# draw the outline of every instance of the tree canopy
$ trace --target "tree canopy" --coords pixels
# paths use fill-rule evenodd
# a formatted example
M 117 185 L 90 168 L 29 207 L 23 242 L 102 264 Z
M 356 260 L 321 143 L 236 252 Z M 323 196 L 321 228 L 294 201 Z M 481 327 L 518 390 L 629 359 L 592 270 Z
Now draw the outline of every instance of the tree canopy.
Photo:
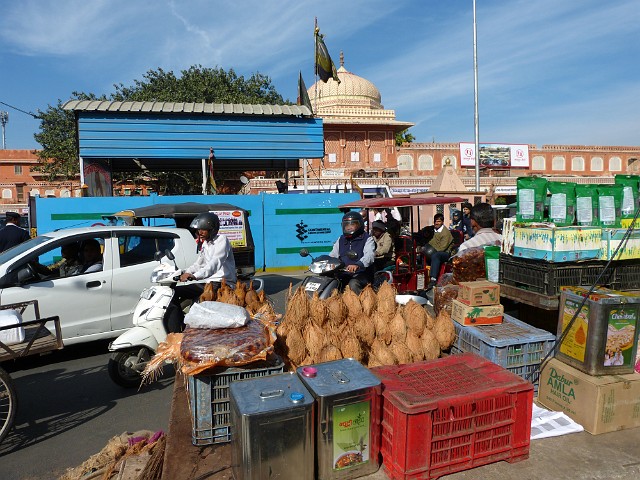
M 291 103 L 284 100 L 272 84 L 269 77 L 256 72 L 248 78 L 238 76 L 233 69 L 211 68 L 195 65 L 177 75 L 172 71 L 166 72 L 160 68 L 146 72 L 141 80 L 135 80 L 131 87 L 120 84 L 114 85 L 114 92 L 108 95 L 97 96 L 92 93 L 73 92 L 71 100 L 150 101 L 179 102 L 276 104 Z M 40 132 L 33 135 L 43 148 L 37 152 L 39 159 L 37 170 L 45 174 L 49 180 L 60 178 L 73 178 L 80 172 L 77 157 L 77 146 L 74 113 L 62 109 L 63 101 L 59 99 L 55 106 L 49 105 L 45 111 L 37 111 L 40 122 Z

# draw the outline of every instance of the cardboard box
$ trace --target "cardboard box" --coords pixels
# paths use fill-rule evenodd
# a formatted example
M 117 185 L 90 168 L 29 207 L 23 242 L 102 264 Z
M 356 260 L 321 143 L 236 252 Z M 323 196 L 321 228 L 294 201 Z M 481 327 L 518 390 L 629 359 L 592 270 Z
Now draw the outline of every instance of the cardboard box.
M 498 284 L 489 281 L 479 280 L 481 281 L 465 282 L 461 282 L 459 293 L 457 299 L 466 305 L 475 306 L 484 306 L 500 304 L 500 288 Z
M 622 229 L 603 229 L 602 233 L 601 252 L 600 259 L 605 260 L 609 260 L 620 244 L 628 229 L 624 228 Z M 618 260 L 635 259 L 640 258 L 640 229 L 633 229 L 624 247 L 619 250 L 614 260 Z
M 538 403 L 554 411 L 562 411 L 592 434 L 600 434 L 625 429 L 640 427 L 640 374 L 592 376 L 582 372 L 554 358 L 547 363 L 541 372 L 538 391 Z
M 580 226 L 558 227 L 541 224 L 535 224 L 535 226 L 521 227 L 515 226 L 514 231 L 514 256 L 525 258 L 546 260 L 552 262 L 570 262 L 588 259 L 598 259 L 601 253 L 602 243 L 602 227 Z
M 452 300 L 452 309 L 451 318 L 458 323 L 465 326 L 472 325 L 488 325 L 499 324 L 503 322 L 504 307 L 502 305 L 478 306 L 470 306 L 463 303 L 456 299 Z

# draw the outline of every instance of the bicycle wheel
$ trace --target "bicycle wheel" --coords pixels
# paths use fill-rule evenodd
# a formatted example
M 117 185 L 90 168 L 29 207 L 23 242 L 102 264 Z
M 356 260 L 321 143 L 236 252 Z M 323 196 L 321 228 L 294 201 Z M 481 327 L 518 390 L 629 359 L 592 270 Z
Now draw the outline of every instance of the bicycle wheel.
M 17 407 L 17 399 L 11 378 L 7 372 L 0 367 L 0 442 L 2 442 L 13 425 L 14 418 Z

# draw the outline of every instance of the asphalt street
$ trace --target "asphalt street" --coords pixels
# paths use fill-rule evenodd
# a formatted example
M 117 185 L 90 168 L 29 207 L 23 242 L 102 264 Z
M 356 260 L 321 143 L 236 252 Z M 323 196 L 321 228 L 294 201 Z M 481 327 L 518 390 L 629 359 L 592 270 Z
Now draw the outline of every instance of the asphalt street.
M 169 419 L 174 377 L 174 369 L 166 366 L 164 374 L 159 380 L 136 391 L 123 389 L 112 382 L 107 374 L 108 354 L 106 341 L 69 347 L 45 356 L 26 358 L 16 362 L 5 362 L 1 365 L 9 372 L 14 382 L 18 398 L 18 409 L 14 428 L 0 446 L 0 479 L 23 480 L 51 480 L 59 477 L 69 468 L 77 466 L 102 449 L 111 438 L 126 432 L 167 430 Z M 260 275 L 265 281 L 265 290 L 275 303 L 276 312 L 283 313 L 285 295 L 290 285 L 296 285 L 304 278 L 300 271 L 279 275 L 264 273 Z

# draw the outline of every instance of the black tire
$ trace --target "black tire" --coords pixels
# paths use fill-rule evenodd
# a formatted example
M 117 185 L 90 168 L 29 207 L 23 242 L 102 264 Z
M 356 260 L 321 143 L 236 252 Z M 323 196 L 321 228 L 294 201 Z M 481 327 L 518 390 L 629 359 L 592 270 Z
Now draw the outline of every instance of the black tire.
M 13 425 L 15 415 L 17 408 L 17 399 L 13 383 L 8 373 L 0 367 L 0 442 L 2 442 L 9 432 Z
M 116 352 L 112 354 L 108 364 L 108 373 L 113 382 L 124 388 L 135 388 L 140 386 L 142 379 L 141 372 L 130 367 L 130 364 L 138 362 L 140 357 L 145 363 L 150 360 L 152 353 L 147 347 L 140 347 L 138 348 Z

